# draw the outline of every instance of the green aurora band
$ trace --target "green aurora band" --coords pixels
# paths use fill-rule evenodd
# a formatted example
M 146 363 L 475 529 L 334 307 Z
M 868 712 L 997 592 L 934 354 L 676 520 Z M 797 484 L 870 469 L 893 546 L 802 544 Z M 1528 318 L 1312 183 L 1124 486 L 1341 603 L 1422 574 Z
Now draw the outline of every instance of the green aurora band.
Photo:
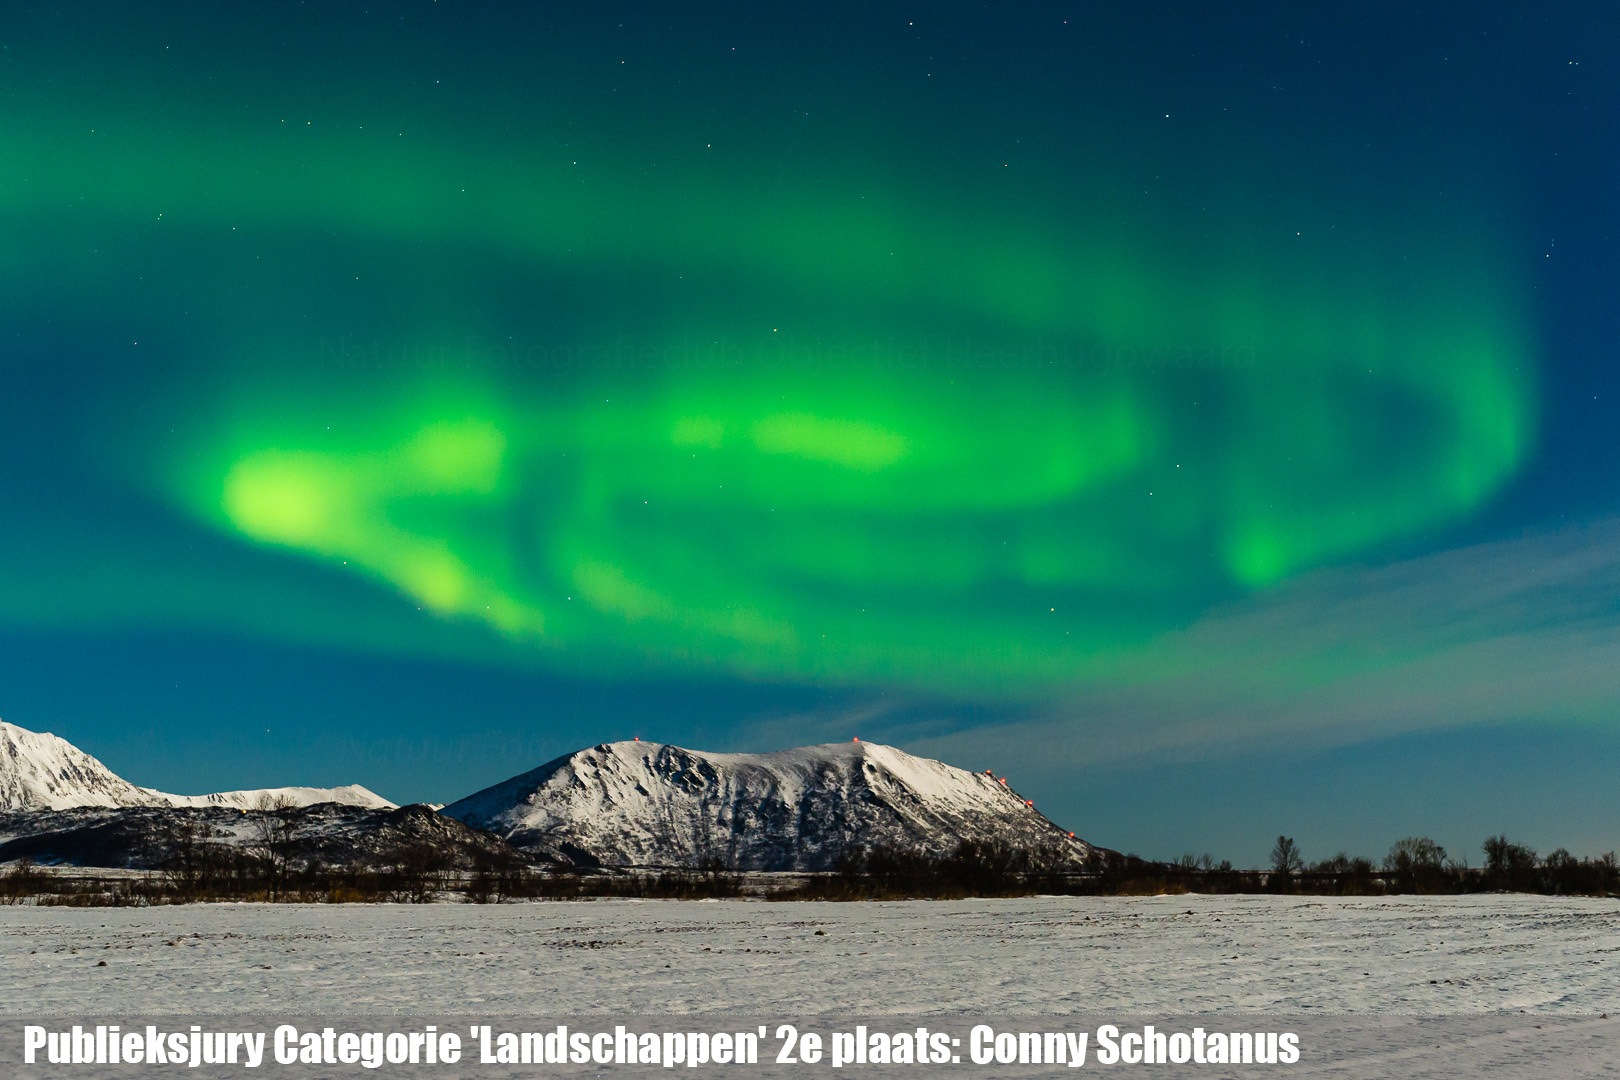
M 185 390 L 190 429 L 160 441 L 131 421 L 108 422 L 103 467 L 225 534 L 336 566 L 397 591 L 435 619 L 482 626 L 544 663 L 601 671 L 667 670 L 972 692 L 1046 686 L 1102 670 L 1117 648 L 1184 620 L 1202 603 L 1415 535 L 1468 514 L 1510 478 L 1533 446 L 1537 406 L 1523 295 L 1500 249 L 1459 222 L 1424 225 L 1371 214 L 1355 239 L 1293 250 L 1269 232 L 1182 251 L 1173 232 L 1132 234 L 1101 210 L 1046 219 L 892 182 L 843 199 L 813 185 L 671 168 L 658 177 L 440 141 L 415 152 L 386 140 L 182 128 L 181 136 L 67 134 L 18 124 L 0 134 L 6 157 L 32 166 L 0 175 L 0 217 L 12 224 L 0 267 L 15 305 L 140 310 L 139 297 L 109 298 L 134 267 L 167 262 L 184 276 L 187 313 L 164 322 L 172 346 L 224 373 Z M 281 277 L 245 278 L 243 244 L 282 268 Z M 1422 256 L 1396 265 L 1378 253 L 1394 245 Z

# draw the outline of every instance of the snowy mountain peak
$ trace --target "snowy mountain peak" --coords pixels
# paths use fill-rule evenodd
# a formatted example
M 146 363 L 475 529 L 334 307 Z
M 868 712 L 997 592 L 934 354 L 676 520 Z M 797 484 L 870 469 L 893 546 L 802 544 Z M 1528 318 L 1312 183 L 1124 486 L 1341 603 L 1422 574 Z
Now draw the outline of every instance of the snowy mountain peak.
M 634 741 L 602 744 L 570 754 L 445 807 L 444 814 L 498 833 L 517 846 L 606 865 L 695 866 L 712 859 L 741 870 L 829 870 L 846 854 L 885 845 L 935 856 L 951 855 L 962 840 L 1000 842 L 1014 847 L 1059 849 L 1069 862 L 1086 862 L 1096 849 L 1053 824 L 1001 780 L 989 774 L 969 772 L 884 745 L 860 742 L 827 744 L 763 754 L 706 753 L 658 743 Z
M 0 809 L 21 810 L 47 809 L 54 810 L 85 806 L 109 807 L 143 805 L 143 791 L 115 774 L 97 759 L 51 733 L 37 733 L 0 720 Z
M 392 808 L 396 805 L 357 784 L 331 788 L 291 787 L 235 791 L 191 796 L 170 794 L 136 786 L 111 771 L 102 762 L 54 734 L 35 732 L 0 720 L 0 810 L 59 810 L 80 807 L 132 807 L 141 806 L 257 808 L 261 803 L 281 800 L 299 806 L 330 802 L 359 807 Z

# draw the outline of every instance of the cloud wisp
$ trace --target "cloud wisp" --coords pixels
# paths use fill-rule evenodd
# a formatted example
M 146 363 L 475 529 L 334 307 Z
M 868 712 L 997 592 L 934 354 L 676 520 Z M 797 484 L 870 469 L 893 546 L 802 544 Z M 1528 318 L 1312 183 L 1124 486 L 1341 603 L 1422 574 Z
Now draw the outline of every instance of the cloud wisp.
M 1193 624 L 1113 657 L 1106 673 L 1020 721 L 927 739 L 912 748 L 953 757 L 1012 752 L 1040 769 L 1150 758 L 1194 760 L 1264 749 L 1308 749 L 1481 723 L 1612 723 L 1620 688 L 1620 518 L 1552 531 L 1541 531 L 1376 567 L 1352 566 L 1317 571 L 1203 616 Z

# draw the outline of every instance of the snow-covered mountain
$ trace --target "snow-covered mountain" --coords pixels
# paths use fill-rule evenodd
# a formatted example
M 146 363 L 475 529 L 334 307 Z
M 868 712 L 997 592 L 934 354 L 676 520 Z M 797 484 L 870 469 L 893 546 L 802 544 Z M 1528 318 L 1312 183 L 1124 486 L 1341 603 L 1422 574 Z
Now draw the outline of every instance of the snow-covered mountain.
M 0 720 L 0 808 L 15 810 L 40 809 L 62 809 L 79 806 L 116 806 L 139 805 L 143 802 L 143 790 L 117 776 L 98 760 L 51 733 L 37 733 Z
M 396 805 L 357 784 L 331 788 L 290 787 L 234 791 L 192 796 L 171 794 L 137 786 L 118 776 L 97 759 L 53 734 L 34 732 L 0 720 L 0 810 L 59 810 L 78 807 L 133 807 L 138 806 L 255 808 L 263 802 L 279 800 L 302 806 L 333 802 L 345 805 L 372 808 L 392 808 Z
M 230 791 L 191 796 L 169 794 L 151 791 L 151 795 L 166 801 L 149 804 L 182 807 L 206 807 L 217 806 L 241 809 L 256 809 L 267 803 L 281 802 L 300 807 L 327 803 L 366 808 L 391 809 L 397 806 L 361 785 L 352 784 L 329 788 L 320 788 L 297 786 Z
M 1014 847 L 1056 849 L 1071 865 L 1088 861 L 1097 849 L 1055 825 L 993 774 L 969 772 L 884 745 L 860 742 L 829 744 L 765 754 L 707 753 L 635 740 L 582 749 L 444 807 L 443 814 L 497 833 L 513 845 L 580 862 L 622 866 L 697 866 L 712 858 L 742 870 L 831 870 L 843 855 L 883 845 L 938 857 L 951 855 L 962 840 L 998 842 Z

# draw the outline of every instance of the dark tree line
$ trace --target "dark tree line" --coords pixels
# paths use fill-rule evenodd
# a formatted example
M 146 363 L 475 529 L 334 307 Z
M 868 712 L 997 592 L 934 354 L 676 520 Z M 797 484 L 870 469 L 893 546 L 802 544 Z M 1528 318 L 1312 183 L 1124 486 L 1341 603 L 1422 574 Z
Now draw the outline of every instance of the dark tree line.
M 975 896 L 1004 896 L 1063 891 L 1078 868 L 1067 850 L 1055 845 L 1024 848 L 993 841 L 962 840 L 948 856 L 937 856 L 887 845 L 844 851 L 832 875 L 811 875 L 772 894 L 776 899 L 894 899 L 918 897 L 943 898 Z
M 1267 883 L 1273 891 L 1368 893 L 1454 893 L 1492 891 L 1512 891 L 1559 895 L 1610 895 L 1620 893 L 1620 860 L 1614 851 L 1597 858 L 1578 859 L 1562 847 L 1540 858 L 1534 850 L 1497 834 L 1483 842 L 1484 866 L 1471 868 L 1466 860 L 1450 857 L 1444 847 L 1424 835 L 1397 840 L 1378 866 L 1369 859 L 1340 854 L 1313 864 L 1306 864 L 1292 838 L 1280 835 L 1272 851 Z
M 962 841 L 949 855 L 935 856 L 886 845 L 847 850 L 832 873 L 799 875 L 765 888 L 770 898 L 843 900 L 1017 896 L 1034 894 L 1133 895 L 1164 893 L 1301 893 L 1327 895 L 1443 894 L 1502 890 L 1559 895 L 1620 895 L 1620 862 L 1614 853 L 1579 860 L 1562 847 L 1543 856 L 1498 834 L 1483 842 L 1484 865 L 1473 868 L 1426 836 L 1408 837 L 1395 842 L 1380 863 L 1342 852 L 1311 864 L 1291 837 L 1278 836 L 1267 869 L 1240 869 L 1206 855 L 1162 863 L 1104 850 L 1083 866 L 1061 847 L 1022 848 L 996 842 Z M 712 858 L 697 868 L 630 871 L 534 864 L 508 856 L 478 855 L 471 863 L 450 844 L 419 837 L 400 839 L 341 866 L 325 865 L 303 843 L 300 810 L 284 805 L 267 805 L 251 813 L 234 844 L 192 818 L 176 819 L 155 839 L 147 864 L 159 869 L 141 878 L 48 872 L 23 859 L 0 874 L 0 903 L 141 904 L 236 899 L 314 902 L 423 902 L 461 898 L 474 902 L 602 896 L 669 898 L 735 897 L 763 887 Z

